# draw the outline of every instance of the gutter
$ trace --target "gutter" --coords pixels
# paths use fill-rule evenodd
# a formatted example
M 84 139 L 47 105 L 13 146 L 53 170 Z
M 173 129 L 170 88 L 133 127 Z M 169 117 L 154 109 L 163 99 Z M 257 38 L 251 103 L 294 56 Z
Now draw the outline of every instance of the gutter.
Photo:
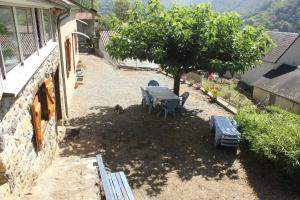
M 66 75 L 64 69 L 64 63 L 62 58 L 61 57 L 63 54 L 63 47 L 61 37 L 61 30 L 60 26 L 62 21 L 63 20 L 70 16 L 70 8 L 67 8 L 66 11 L 65 11 L 61 13 L 57 16 L 57 22 L 58 40 L 59 44 L 60 58 L 60 68 L 63 84 L 63 91 L 65 99 L 64 100 L 66 116 L 67 118 L 69 117 L 68 104 L 67 90 L 66 85 L 66 81 L 65 79 Z

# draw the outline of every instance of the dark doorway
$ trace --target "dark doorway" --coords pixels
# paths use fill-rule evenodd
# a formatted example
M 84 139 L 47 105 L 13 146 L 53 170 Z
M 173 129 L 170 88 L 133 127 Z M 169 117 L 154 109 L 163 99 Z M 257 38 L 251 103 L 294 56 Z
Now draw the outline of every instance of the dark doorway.
M 60 88 L 59 85 L 60 87 L 59 76 L 59 68 L 58 66 L 55 74 L 54 77 L 54 85 L 55 93 L 56 109 L 56 116 L 57 120 L 61 120 L 62 119 L 62 115 L 61 100 Z
M 274 105 L 276 100 L 276 95 L 271 93 L 270 94 L 269 101 L 269 105 Z

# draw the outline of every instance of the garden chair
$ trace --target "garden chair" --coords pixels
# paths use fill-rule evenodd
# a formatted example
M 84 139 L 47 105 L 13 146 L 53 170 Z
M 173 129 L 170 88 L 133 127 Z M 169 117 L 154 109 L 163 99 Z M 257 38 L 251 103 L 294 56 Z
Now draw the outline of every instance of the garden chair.
M 189 96 L 189 92 L 184 92 L 180 97 L 179 95 L 180 100 L 179 107 L 180 111 L 182 111 L 184 105 Z
M 148 86 L 159 86 L 159 83 L 155 80 L 150 80 L 148 84 Z
M 148 108 L 148 112 L 151 113 L 153 108 L 153 101 L 150 96 L 148 92 L 149 91 L 145 91 L 141 86 L 142 98 L 142 103 L 143 107 Z
M 174 119 L 175 118 L 176 108 L 178 107 L 179 101 L 177 100 L 168 100 L 161 103 L 161 113 L 164 113 L 164 119 L 166 120 L 168 114 L 173 114 Z

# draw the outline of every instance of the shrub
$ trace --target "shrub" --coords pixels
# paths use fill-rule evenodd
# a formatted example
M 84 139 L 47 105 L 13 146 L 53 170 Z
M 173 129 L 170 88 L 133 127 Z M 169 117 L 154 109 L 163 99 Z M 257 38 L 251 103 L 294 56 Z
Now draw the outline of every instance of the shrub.
M 241 108 L 235 118 L 239 125 L 242 133 L 242 141 L 246 143 L 250 150 L 261 159 L 268 160 L 275 164 L 275 166 L 286 174 L 293 178 L 299 176 L 300 166 L 300 116 L 289 112 L 280 108 L 272 106 L 266 107 L 266 109 L 258 113 L 254 106 L 246 106 Z

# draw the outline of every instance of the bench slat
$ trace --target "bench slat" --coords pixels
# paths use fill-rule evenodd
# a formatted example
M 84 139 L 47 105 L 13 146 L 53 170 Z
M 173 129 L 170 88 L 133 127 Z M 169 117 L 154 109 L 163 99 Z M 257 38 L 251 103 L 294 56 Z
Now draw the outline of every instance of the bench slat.
M 111 190 L 115 199 L 118 200 L 118 198 L 116 192 L 115 187 L 113 183 L 113 181 L 111 175 L 112 174 L 108 174 L 108 176 L 110 183 Z
M 116 177 L 116 173 L 112 173 L 111 176 L 112 181 L 114 186 L 114 188 L 116 192 L 117 198 L 120 200 L 124 200 L 125 198 L 122 193 L 121 189 L 121 185 L 119 185 L 119 183 Z
M 107 172 L 106 172 L 102 157 L 100 156 L 102 155 L 96 155 L 96 159 L 98 164 L 99 171 L 103 185 L 104 190 L 105 194 L 106 200 L 115 200 L 114 195 L 113 197 L 113 193 L 111 189 L 109 179 L 107 175 Z
M 125 175 L 124 172 L 121 172 L 119 173 L 122 180 L 122 182 L 129 198 L 129 200 L 135 200 L 131 189 L 129 185 Z
M 116 177 L 118 182 L 120 186 L 120 188 L 122 192 L 122 193 L 126 200 L 130 200 L 126 190 L 124 186 L 123 181 L 120 175 L 120 173 L 122 173 L 124 172 L 120 172 L 118 173 L 116 173 Z

